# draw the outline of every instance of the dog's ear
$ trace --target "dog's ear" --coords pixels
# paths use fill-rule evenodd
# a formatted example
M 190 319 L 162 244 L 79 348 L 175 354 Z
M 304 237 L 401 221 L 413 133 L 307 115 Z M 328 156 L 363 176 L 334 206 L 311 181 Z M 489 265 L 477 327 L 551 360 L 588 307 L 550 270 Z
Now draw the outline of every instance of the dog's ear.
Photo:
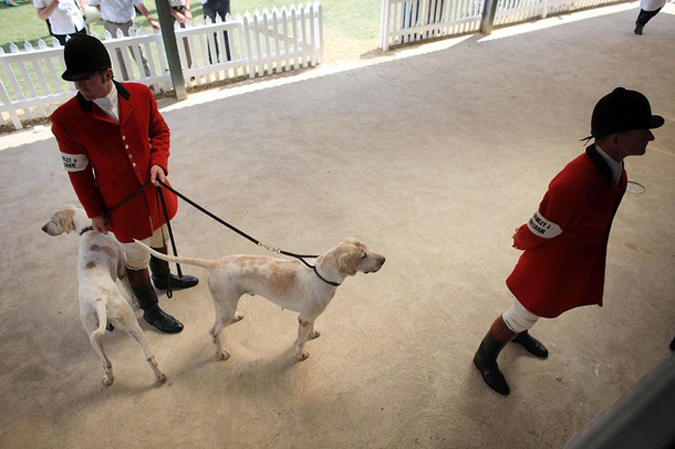
M 338 257 L 337 263 L 338 271 L 342 274 L 348 275 L 352 276 L 356 274 L 357 269 L 356 268 L 356 259 L 353 253 L 349 252 Z
M 67 233 L 69 233 L 74 230 L 74 222 L 73 218 L 75 214 L 75 210 L 67 209 L 57 213 L 57 219 L 61 229 Z

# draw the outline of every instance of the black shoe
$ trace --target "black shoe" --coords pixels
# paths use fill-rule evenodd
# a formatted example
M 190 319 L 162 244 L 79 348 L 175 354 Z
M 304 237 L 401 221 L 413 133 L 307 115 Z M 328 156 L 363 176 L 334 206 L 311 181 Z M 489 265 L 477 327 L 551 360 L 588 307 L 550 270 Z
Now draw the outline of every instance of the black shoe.
M 549 353 L 547 349 L 540 341 L 533 337 L 525 330 L 512 340 L 512 342 L 522 345 L 529 353 L 537 357 L 544 359 L 548 357 Z
M 503 395 L 509 395 L 510 389 L 503 375 L 499 369 L 496 360 L 482 360 L 478 353 L 474 357 L 473 362 L 480 372 L 486 384 L 495 391 Z
M 187 275 L 179 276 L 170 273 L 169 267 L 169 263 L 154 256 L 151 256 L 149 264 L 152 275 L 152 282 L 157 289 L 166 290 L 169 286 L 169 281 L 172 289 L 184 289 L 192 287 L 198 284 L 198 280 L 196 277 Z M 168 249 L 164 246 L 159 248 L 152 248 L 161 253 L 166 254 Z
M 171 334 L 174 333 L 178 333 L 182 331 L 184 327 L 182 323 L 172 316 L 166 313 L 156 305 L 145 310 L 143 316 L 146 322 L 147 322 L 162 332 Z
M 634 33 L 638 35 L 642 35 L 643 33 L 643 29 L 644 25 L 640 24 L 641 23 L 636 22 L 636 26 L 634 32 Z
M 197 285 L 199 281 L 195 276 L 188 275 L 178 276 L 173 274 L 169 274 L 170 282 L 172 289 L 185 289 L 190 288 Z M 152 278 L 153 283 L 156 288 L 162 290 L 166 290 L 168 287 L 167 278 L 159 279 L 153 275 Z
M 671 342 L 669 346 L 669 347 L 671 351 L 675 351 L 675 337 Z

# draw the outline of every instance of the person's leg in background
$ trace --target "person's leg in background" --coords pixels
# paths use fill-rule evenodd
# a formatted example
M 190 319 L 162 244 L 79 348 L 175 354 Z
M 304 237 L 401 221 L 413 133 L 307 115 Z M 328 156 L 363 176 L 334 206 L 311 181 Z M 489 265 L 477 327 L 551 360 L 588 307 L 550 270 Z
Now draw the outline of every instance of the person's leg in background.
M 638 35 L 642 35 L 644 26 L 662 9 L 660 8 L 654 11 L 646 11 L 641 9 L 639 13 L 638 17 L 635 23 L 636 27 L 634 33 Z
M 185 6 L 179 6 L 177 7 L 171 7 L 172 19 L 173 19 L 172 23 L 175 25 L 176 22 L 178 22 L 181 29 L 186 29 L 186 23 L 178 20 L 177 16 L 182 16 L 181 20 L 185 20 L 187 10 Z M 184 50 L 185 50 L 187 65 L 188 68 L 192 67 L 192 60 L 188 40 L 187 38 L 183 38 Z
M 58 40 L 61 46 L 65 46 L 67 39 L 68 35 L 58 35 L 52 34 L 52 36 Z
M 104 21 L 104 27 L 106 31 L 110 32 L 113 37 L 117 37 L 117 29 L 121 30 L 124 36 L 129 36 L 131 28 L 134 28 L 134 22 L 132 20 L 124 23 L 116 23 Z M 148 62 L 143 53 L 141 46 L 139 45 L 136 50 L 140 56 L 141 60 L 141 64 L 146 77 L 150 77 L 151 73 L 149 67 Z M 120 49 L 116 49 L 116 52 L 122 73 L 123 80 L 129 80 L 129 75 L 122 56 Z M 129 52 L 131 60 L 137 62 L 131 47 L 129 47 Z
M 218 4 L 218 0 L 208 0 L 202 5 L 203 9 L 203 16 L 206 22 L 206 18 L 210 19 L 211 23 L 215 23 L 216 21 Z M 216 56 L 215 61 L 217 61 L 219 52 L 217 35 L 214 33 L 215 51 Z M 212 64 L 214 63 L 213 59 L 211 55 L 210 44 L 211 43 L 207 42 L 207 50 L 209 57 L 209 63 Z
M 230 14 L 230 0 L 217 0 L 217 12 L 223 21 L 225 21 L 228 14 Z M 231 58 L 229 42 L 228 32 L 224 30 L 224 40 L 225 44 L 226 54 L 227 61 L 231 61 Z
M 118 29 L 122 31 L 123 35 L 128 35 L 128 29 L 130 22 L 128 22 L 125 24 L 120 24 L 103 20 L 104 30 L 109 32 L 113 38 L 117 38 L 117 31 Z M 129 80 L 127 69 L 125 64 L 121 50 L 116 47 L 115 52 L 117 57 L 122 78 L 123 82 Z M 126 28 L 127 32 L 124 32 L 125 26 L 127 24 Z

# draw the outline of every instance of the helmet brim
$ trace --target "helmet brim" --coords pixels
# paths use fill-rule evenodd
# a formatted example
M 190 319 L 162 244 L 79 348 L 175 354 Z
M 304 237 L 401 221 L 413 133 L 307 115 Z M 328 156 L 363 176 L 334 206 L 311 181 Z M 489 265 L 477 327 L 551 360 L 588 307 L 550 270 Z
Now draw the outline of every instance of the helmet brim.
M 83 80 L 92 77 L 90 76 L 97 72 L 95 71 L 79 72 L 66 70 L 62 75 L 62 79 L 73 82 Z
M 656 115 L 652 115 L 650 120 L 649 129 L 653 129 L 661 127 L 665 122 L 664 118 L 660 116 Z

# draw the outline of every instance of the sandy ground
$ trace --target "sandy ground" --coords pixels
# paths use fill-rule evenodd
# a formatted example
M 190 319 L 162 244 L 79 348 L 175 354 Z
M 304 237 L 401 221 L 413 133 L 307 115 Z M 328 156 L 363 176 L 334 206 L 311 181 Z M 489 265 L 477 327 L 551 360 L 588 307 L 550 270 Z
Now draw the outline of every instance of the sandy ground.
M 105 338 L 117 377 L 113 387 L 101 385 L 102 370 L 79 321 L 76 294 L 77 235 L 50 238 L 39 230 L 57 205 L 76 201 L 49 130 L 29 130 L 0 138 L 0 230 L 0 448 L 156 447 L 375 447 L 505 448 L 560 447 L 670 355 L 667 347 L 675 332 L 675 185 L 675 92 L 673 88 L 675 16 L 663 11 L 638 37 L 631 33 L 638 6 L 606 9 L 601 16 L 576 15 L 523 26 L 494 33 L 490 39 L 474 36 L 338 67 L 327 66 L 293 77 L 202 92 L 182 104 L 160 103 L 173 134 L 170 178 L 177 189 L 268 244 L 297 252 L 322 252 L 347 236 L 357 237 L 388 258 L 380 273 L 348 278 L 316 325 L 324 335 L 308 344 L 310 359 L 296 364 L 291 349 L 297 326 L 296 316 L 258 297 L 244 297 L 239 304 L 247 319 L 225 331 L 230 361 L 218 361 L 208 333 L 214 314 L 203 271 L 189 266 L 184 271 L 203 276 L 199 286 L 160 302 L 187 325 L 181 335 L 161 335 L 142 323 L 151 348 L 170 381 L 157 386 L 137 344 L 117 330 Z M 510 345 L 499 358 L 513 394 L 504 398 L 487 389 L 470 359 L 492 320 L 509 305 L 504 281 L 519 256 L 511 246 L 512 230 L 532 215 L 550 179 L 584 148 L 578 139 L 587 135 L 593 103 L 620 84 L 644 92 L 667 121 L 644 157 L 627 160 L 628 178 L 646 187 L 642 195 L 627 193 L 615 220 L 608 254 L 605 306 L 576 309 L 555 320 L 541 320 L 532 332 L 549 346 L 551 357 L 543 362 Z M 213 258 L 232 253 L 265 253 L 183 203 L 174 223 L 181 255 Z

